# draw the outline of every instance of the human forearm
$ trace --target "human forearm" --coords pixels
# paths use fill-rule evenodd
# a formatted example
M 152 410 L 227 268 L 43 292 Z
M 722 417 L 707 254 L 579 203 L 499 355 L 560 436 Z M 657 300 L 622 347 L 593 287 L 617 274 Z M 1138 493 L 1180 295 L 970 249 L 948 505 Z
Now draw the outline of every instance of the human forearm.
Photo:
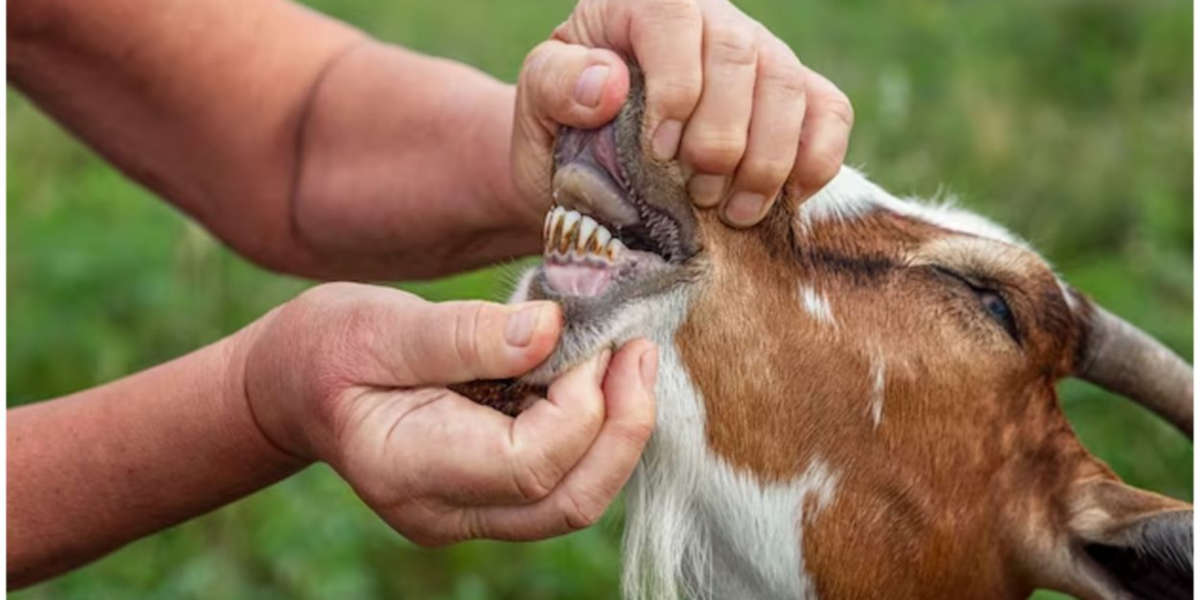
M 19 0 L 9 11 L 14 21 L 8 43 L 10 80 L 43 108 L 125 172 L 200 221 L 235 250 L 269 268 L 320 278 L 404 278 L 436 275 L 537 250 L 539 217 L 517 202 L 507 167 L 514 95 L 512 88 L 470 68 L 372 41 L 358 31 L 293 4 L 276 0 L 217 0 L 150 6 L 143 0 L 106 0 L 87 3 Z
M 301 468 L 304 464 L 277 449 L 261 434 L 247 406 L 242 378 L 246 344 L 245 331 L 182 358 L 92 390 L 8 411 L 8 574 L 10 587 L 22 587 L 84 564 L 131 541 L 223 505 L 267 485 Z
M 240 253 L 266 266 L 280 268 L 317 262 L 316 254 L 297 236 L 289 215 L 296 172 L 296 149 L 305 101 L 325 66 L 365 37 L 359 31 L 283 0 L 218 0 L 154 3 L 143 0 L 98 0 L 90 3 L 53 0 L 15 0 L 10 6 L 10 34 L 7 42 L 9 80 L 41 107 L 124 172 L 198 220 Z
M 543 211 L 518 196 L 510 176 L 509 158 L 515 89 L 463 64 L 426 56 L 381 43 L 366 42 L 341 56 L 322 77 L 305 120 L 294 218 L 299 234 L 343 273 L 351 271 L 362 277 L 432 277 L 539 251 Z

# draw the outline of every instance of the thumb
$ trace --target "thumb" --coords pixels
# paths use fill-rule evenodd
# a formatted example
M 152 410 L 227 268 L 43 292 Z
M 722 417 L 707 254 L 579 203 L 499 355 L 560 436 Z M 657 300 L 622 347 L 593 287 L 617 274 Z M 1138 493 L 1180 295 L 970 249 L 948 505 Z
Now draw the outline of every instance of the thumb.
M 629 69 L 617 54 L 609 50 L 588 48 L 551 39 L 539 45 L 527 57 L 518 82 L 512 153 L 514 179 L 519 192 L 527 198 L 550 198 L 550 186 L 553 144 L 561 125 L 585 129 L 597 128 L 615 118 L 629 92 Z
M 629 90 L 629 69 L 617 53 L 604 49 L 594 49 L 550 39 L 536 47 L 527 57 L 518 83 L 518 118 L 536 120 L 553 135 L 559 125 L 588 129 L 598 127 L 614 118 L 625 100 Z
M 551 302 L 531 302 L 509 305 L 475 301 L 425 304 L 426 310 L 409 311 L 401 330 L 407 333 L 398 356 L 399 360 L 391 370 L 401 386 L 442 385 L 476 380 L 513 377 L 528 372 L 548 357 L 554 348 L 562 329 L 562 315 L 558 305 Z

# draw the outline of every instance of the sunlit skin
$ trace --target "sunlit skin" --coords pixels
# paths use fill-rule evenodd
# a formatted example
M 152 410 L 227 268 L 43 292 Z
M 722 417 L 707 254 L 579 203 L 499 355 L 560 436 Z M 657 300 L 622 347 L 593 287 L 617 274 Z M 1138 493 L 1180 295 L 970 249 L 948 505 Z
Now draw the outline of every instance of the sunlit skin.
M 844 94 L 801 64 L 786 46 L 723 0 L 587 0 L 530 56 L 515 87 L 467 67 L 372 40 L 357 30 L 282 0 L 205 0 L 161 10 L 143 0 L 84 2 L 16 0 L 8 5 L 9 82 L 121 170 L 191 216 L 248 259 L 273 270 L 322 279 L 430 278 L 538 251 L 549 183 L 551 145 L 560 125 L 594 128 L 616 115 L 630 83 L 621 55 L 636 57 L 645 68 L 655 152 L 678 157 L 694 171 L 693 198 L 739 228 L 759 221 L 780 189 L 816 190 L 834 174 L 844 155 L 853 114 Z M 468 538 L 539 539 L 584 527 L 598 519 L 629 476 L 653 427 L 657 349 L 640 339 L 581 365 L 551 384 L 547 401 L 513 419 L 472 403 L 442 387 L 453 382 L 513 376 L 528 371 L 550 353 L 561 332 L 561 314 L 554 304 L 429 303 L 397 290 L 350 284 L 318 286 L 222 341 L 163 365 L 85 392 L 8 411 L 8 573 L 10 587 L 26 586 L 82 565 L 122 545 L 240 498 L 318 461 L 329 462 L 385 521 L 416 542 L 432 546 Z

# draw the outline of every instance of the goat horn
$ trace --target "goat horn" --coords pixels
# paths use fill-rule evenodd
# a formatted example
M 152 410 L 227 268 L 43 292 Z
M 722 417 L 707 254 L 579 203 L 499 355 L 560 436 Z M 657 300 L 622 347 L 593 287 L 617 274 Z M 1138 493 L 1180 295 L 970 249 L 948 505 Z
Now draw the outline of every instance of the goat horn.
M 1094 304 L 1088 303 L 1087 310 L 1082 311 L 1085 322 L 1086 331 L 1075 373 L 1077 377 L 1134 400 L 1173 424 L 1191 438 L 1193 431 L 1193 373 L 1190 365 L 1162 344 L 1120 318 Z

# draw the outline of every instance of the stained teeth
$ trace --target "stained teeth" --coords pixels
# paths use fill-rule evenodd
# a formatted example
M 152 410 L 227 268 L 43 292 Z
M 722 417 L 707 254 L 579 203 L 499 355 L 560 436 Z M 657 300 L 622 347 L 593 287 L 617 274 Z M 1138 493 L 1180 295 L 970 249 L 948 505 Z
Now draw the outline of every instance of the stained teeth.
M 565 232 L 560 240 L 560 251 L 565 253 L 576 245 L 574 241 L 578 238 L 579 232 L 579 225 L 583 216 L 575 211 L 567 211 L 564 220 L 563 231 Z
M 575 211 L 566 211 L 564 221 L 564 231 L 569 232 L 573 230 L 583 217 L 581 214 Z
M 549 235 L 545 238 L 548 245 L 561 238 L 563 234 L 563 222 L 566 211 L 561 207 L 557 207 L 552 211 L 551 218 L 552 223 L 551 225 Z
M 587 216 L 582 216 L 578 237 L 575 246 L 577 250 L 586 251 L 587 247 L 591 240 L 599 225 L 595 220 Z
M 543 229 L 546 254 L 551 255 L 590 257 L 613 260 L 626 248 L 606 227 L 592 218 L 573 210 L 567 210 L 559 205 L 547 213 Z
M 612 239 L 612 235 L 604 226 L 599 226 L 595 235 L 596 242 L 595 246 L 597 251 L 605 249 L 605 248 Z
M 627 249 L 620 240 L 614 238 L 607 243 L 604 251 L 606 256 L 610 259 L 614 259 Z

